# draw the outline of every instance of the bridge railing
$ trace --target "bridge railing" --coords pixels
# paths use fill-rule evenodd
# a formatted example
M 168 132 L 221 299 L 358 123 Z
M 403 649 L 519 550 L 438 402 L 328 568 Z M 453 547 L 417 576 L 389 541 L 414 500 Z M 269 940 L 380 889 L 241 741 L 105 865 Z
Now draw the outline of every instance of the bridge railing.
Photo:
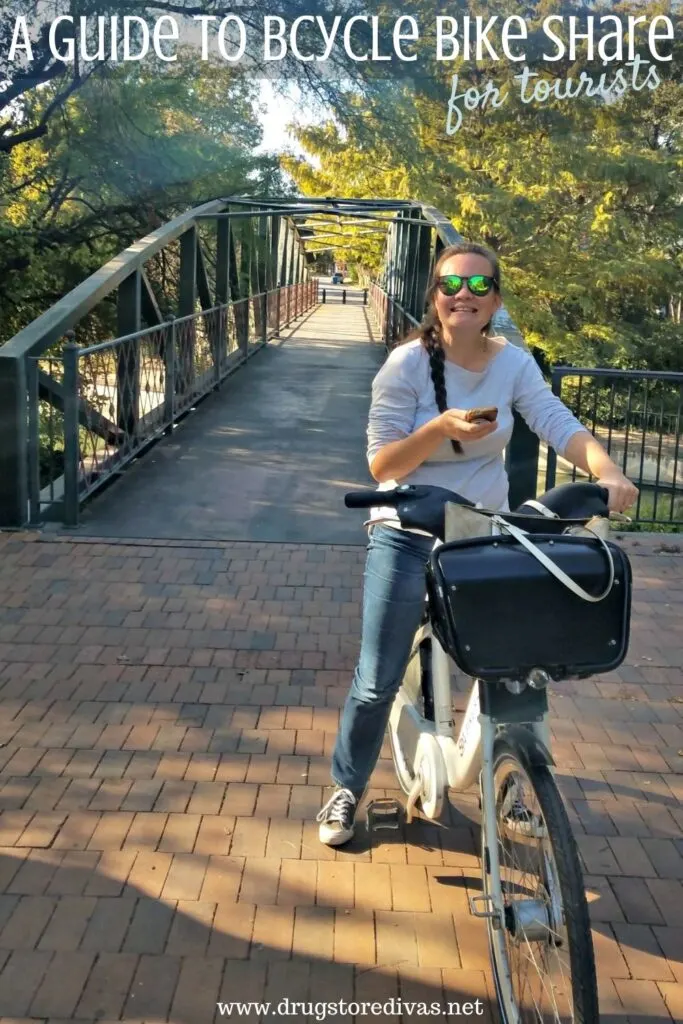
M 372 312 L 380 329 L 384 343 L 389 352 L 396 343 L 418 325 L 418 320 L 408 312 L 394 299 L 390 297 L 377 283 L 373 282 L 369 289 L 369 304 Z
M 77 525 L 81 502 L 116 475 L 162 434 L 171 432 L 175 423 L 282 329 L 318 302 L 318 282 L 311 280 L 273 289 L 190 316 L 168 319 L 164 324 L 88 347 L 67 342 L 60 355 L 28 359 L 28 463 L 30 520 L 34 521 L 56 514 L 68 525 Z M 59 408 L 40 399 L 41 387 L 60 396 Z
M 640 490 L 636 506 L 629 512 L 635 523 L 645 526 L 683 526 L 683 447 L 681 443 L 681 428 L 683 424 L 683 373 L 557 366 L 551 373 L 552 389 L 605 447 L 612 458 Z M 576 479 L 579 472 L 549 449 L 546 458 L 545 487 Z
M 107 466 L 114 454 L 108 449 L 121 447 L 119 464 L 129 456 L 129 441 L 137 451 L 161 413 L 148 407 L 161 388 L 160 352 L 167 352 L 168 314 L 177 317 L 180 352 L 175 370 L 175 409 L 187 408 L 223 373 L 225 361 L 237 358 L 227 349 L 221 353 L 216 340 L 236 329 L 241 348 L 248 353 L 271 331 L 301 314 L 311 299 L 313 282 L 304 241 L 302 203 L 230 195 L 210 201 L 185 212 L 151 232 L 108 261 L 0 347 L 0 528 L 20 528 L 36 520 L 60 514 L 64 483 L 58 471 L 65 463 L 64 347 L 70 340 L 89 352 L 87 360 L 92 363 L 98 345 L 106 345 L 96 356 L 101 363 L 107 360 L 107 377 L 81 361 L 81 368 L 97 380 L 90 390 L 102 405 L 90 409 L 81 397 L 78 408 L 80 429 L 97 435 L 97 481 L 105 474 L 98 463 L 104 449 Z M 113 348 L 117 363 L 114 382 L 110 338 L 126 340 Z M 130 441 L 134 422 L 137 440 Z

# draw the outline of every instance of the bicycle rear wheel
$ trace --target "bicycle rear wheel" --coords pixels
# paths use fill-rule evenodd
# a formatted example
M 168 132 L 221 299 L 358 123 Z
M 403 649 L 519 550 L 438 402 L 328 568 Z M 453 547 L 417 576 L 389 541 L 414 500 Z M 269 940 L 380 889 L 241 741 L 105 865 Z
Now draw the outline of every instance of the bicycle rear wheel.
M 493 764 L 495 803 L 496 837 L 504 908 L 504 927 L 496 927 L 492 918 L 488 920 L 489 943 L 500 1012 L 504 1024 L 527 1022 L 597 1024 L 599 1017 L 596 971 L 589 916 L 579 856 L 567 814 L 553 776 L 547 767 L 523 764 L 513 748 L 504 742 L 497 744 Z M 482 828 L 482 869 L 485 895 L 490 895 L 490 865 L 485 828 Z

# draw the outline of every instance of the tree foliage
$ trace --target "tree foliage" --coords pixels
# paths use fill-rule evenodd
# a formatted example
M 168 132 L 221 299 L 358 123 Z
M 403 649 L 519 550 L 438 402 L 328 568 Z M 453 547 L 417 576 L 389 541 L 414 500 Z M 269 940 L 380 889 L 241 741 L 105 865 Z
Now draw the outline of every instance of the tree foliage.
M 587 97 L 523 104 L 514 78 L 521 68 L 501 63 L 435 65 L 425 56 L 414 79 L 387 78 L 379 95 L 348 100 L 355 116 L 298 132 L 299 142 L 318 163 L 288 157 L 285 166 L 305 194 L 418 198 L 444 212 L 463 236 L 489 244 L 501 257 L 507 307 L 530 345 L 544 349 L 552 362 L 683 370 L 683 83 L 683 48 L 680 17 L 672 61 L 657 66 L 662 81 L 657 89 L 630 90 L 609 102 Z M 460 89 L 490 81 L 510 91 L 506 104 L 465 112 L 459 132 L 446 134 L 446 114 L 453 73 L 460 75 Z M 582 70 L 597 79 L 605 69 L 582 58 L 549 66 L 527 62 L 540 77 L 578 80 Z M 558 6 L 549 2 L 516 5 L 533 26 Z M 375 268 L 382 262 L 380 251 L 358 246 L 357 259 Z M 669 5 L 647 4 L 638 13 L 660 12 Z M 624 3 L 613 7 L 616 13 L 633 13 Z M 482 14 L 495 12 L 495 4 L 484 4 Z M 505 13 L 515 13 L 515 3 L 506 3 Z
M 0 345 L 118 252 L 177 214 L 223 194 L 282 195 L 292 191 L 292 182 L 281 174 L 277 158 L 253 155 L 263 135 L 254 107 L 258 94 L 259 29 L 264 13 L 272 13 L 267 0 L 256 0 L 240 7 L 240 15 L 250 30 L 249 64 L 230 65 L 217 56 L 202 62 L 196 42 L 191 46 L 183 17 L 215 13 L 220 21 L 226 12 L 218 0 L 199 5 L 188 0 L 162 0 L 154 5 L 137 0 L 126 3 L 60 0 L 6 0 L 0 20 Z M 48 22 L 59 14 L 91 18 L 125 14 L 143 17 L 150 24 L 163 13 L 175 14 L 183 27 L 175 62 L 163 61 L 150 52 L 141 63 L 106 60 L 90 63 L 57 61 L 48 47 Z M 343 113 L 345 101 L 332 76 L 294 59 L 290 54 L 278 69 L 284 81 L 296 81 L 309 93 Z M 35 29 L 32 60 L 8 61 L 11 32 L 19 14 Z M 300 13 L 300 2 L 286 0 L 279 13 L 290 21 Z M 354 67 L 343 67 L 346 80 L 362 87 Z
M 188 59 L 180 66 L 146 64 L 145 69 L 120 66 L 93 77 L 65 102 L 58 116 L 51 120 L 49 134 L 18 145 L 1 157 L 5 164 L 0 189 L 0 303 L 4 341 L 118 252 L 180 212 L 213 197 L 238 192 L 265 193 L 285 187 L 275 159 L 251 155 L 262 134 L 253 111 L 250 87 L 223 67 L 201 68 Z M 47 84 L 31 102 L 48 106 L 58 85 Z
M 295 81 L 333 110 L 331 123 L 298 131 L 300 142 L 319 165 L 289 157 L 282 165 L 303 194 L 420 199 L 442 210 L 465 237 L 482 239 L 499 253 L 503 267 L 506 304 L 531 345 L 545 349 L 551 361 L 682 369 L 683 217 L 682 190 L 683 54 L 679 16 L 673 62 L 658 66 L 662 84 L 607 103 L 587 98 L 524 104 L 518 99 L 517 66 L 504 61 L 435 63 L 432 37 L 425 33 L 417 66 L 356 64 L 337 49 L 326 67 L 287 58 L 278 69 L 283 81 Z M 208 199 L 229 193 L 282 194 L 289 189 L 274 160 L 252 155 L 261 133 L 253 110 L 256 83 L 237 67 L 200 61 L 196 52 L 187 52 L 173 65 L 148 56 L 142 64 L 65 64 L 50 58 L 43 33 L 34 45 L 34 60 L 24 66 L 7 62 L 9 29 L 17 14 L 52 16 L 70 8 L 66 0 L 6 0 L 0 26 L 0 279 L 0 342 L 8 338 L 118 251 L 178 213 Z M 540 19 L 561 9 L 554 0 L 484 0 L 477 13 L 523 16 L 532 27 L 529 65 L 543 77 L 576 78 L 583 70 L 598 78 L 602 65 L 566 59 L 543 69 L 532 53 Z M 511 91 L 505 106 L 467 112 L 457 134 L 446 134 L 446 111 L 454 72 L 464 87 L 492 82 Z M 372 271 L 382 265 L 382 240 L 359 226 L 339 256 Z M 201 6 L 185 0 L 149 4 L 130 0 L 125 12 L 154 18 L 163 12 L 225 14 L 217 0 Z M 390 21 L 405 10 L 383 1 L 346 0 L 343 14 L 376 13 Z M 240 14 L 254 31 L 270 8 L 265 0 L 243 4 Z M 121 13 L 119 4 L 81 0 L 78 15 Z M 431 0 L 414 0 L 411 9 L 423 26 L 434 22 Z M 303 11 L 302 0 L 287 0 L 277 11 L 288 23 Z M 668 0 L 645 0 L 638 13 L 671 12 Z M 314 11 L 329 17 L 337 12 L 330 0 L 320 0 Z M 458 17 L 470 10 L 465 0 L 453 0 L 448 11 Z M 631 4 L 612 4 L 615 13 L 632 14 Z M 257 31 L 251 61 L 258 64 Z

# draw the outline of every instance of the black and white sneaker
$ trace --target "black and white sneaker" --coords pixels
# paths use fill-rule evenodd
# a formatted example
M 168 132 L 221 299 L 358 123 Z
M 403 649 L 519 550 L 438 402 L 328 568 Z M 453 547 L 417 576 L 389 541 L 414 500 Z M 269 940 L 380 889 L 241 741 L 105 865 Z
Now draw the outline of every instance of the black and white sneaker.
M 316 818 L 319 823 L 319 838 L 322 844 L 333 846 L 339 846 L 349 841 L 354 836 L 354 819 L 357 808 L 357 799 L 351 790 L 341 787 L 337 787 L 331 797 L 321 809 Z

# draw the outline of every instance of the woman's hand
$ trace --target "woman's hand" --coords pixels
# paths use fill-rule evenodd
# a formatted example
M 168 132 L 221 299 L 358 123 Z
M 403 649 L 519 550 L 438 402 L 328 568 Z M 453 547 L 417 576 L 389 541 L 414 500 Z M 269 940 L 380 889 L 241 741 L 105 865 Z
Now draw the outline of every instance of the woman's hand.
M 570 439 L 565 449 L 564 457 L 573 464 L 593 476 L 598 484 L 609 491 L 608 506 L 611 511 L 622 512 L 631 507 L 637 500 L 639 491 L 612 460 L 603 445 L 585 428 L 576 432 Z
M 609 493 L 608 506 L 610 510 L 623 513 L 637 501 L 639 490 L 615 466 L 615 471 L 605 474 L 597 480 L 597 484 L 607 489 Z
M 445 438 L 461 442 L 471 442 L 480 440 L 494 431 L 498 426 L 497 421 L 490 422 L 481 420 L 473 422 L 467 420 L 467 410 L 449 409 L 438 416 L 439 428 Z

